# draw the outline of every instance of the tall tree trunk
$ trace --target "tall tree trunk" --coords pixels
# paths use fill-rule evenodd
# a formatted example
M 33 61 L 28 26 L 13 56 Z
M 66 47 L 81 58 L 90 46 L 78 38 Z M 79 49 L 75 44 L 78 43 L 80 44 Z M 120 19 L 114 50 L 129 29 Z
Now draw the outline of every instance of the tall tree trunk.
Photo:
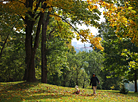
M 36 7 L 33 11 L 33 7 L 34 0 L 26 0 L 26 2 L 24 3 L 27 9 L 28 8 L 32 10 L 32 11 L 28 10 L 27 14 L 26 12 L 25 20 L 23 17 L 23 19 L 25 23 L 26 27 L 25 31 L 26 31 L 25 47 L 26 52 L 26 56 L 25 61 L 26 59 L 25 63 L 26 61 L 26 67 L 24 79 L 28 82 L 34 82 L 36 81 L 35 72 L 35 66 L 34 63 L 35 65 L 34 61 L 36 52 L 36 50 L 38 47 L 39 43 L 39 39 L 40 31 L 42 23 L 44 17 L 44 13 L 40 12 L 41 13 L 36 14 L 36 12 L 41 3 L 42 3 L 41 7 L 44 9 L 46 9 L 46 3 L 43 4 L 43 1 L 45 0 L 38 0 L 37 5 L 36 3 Z M 38 19 L 39 19 L 38 22 L 37 28 L 35 36 L 35 37 L 33 40 L 34 33 L 32 37 L 33 29 L 34 25 L 37 20 Z
M 33 36 L 31 35 L 33 31 L 33 27 L 35 22 L 31 20 L 31 19 L 27 17 L 25 18 L 26 30 L 26 37 L 25 42 L 26 58 L 26 62 L 25 60 L 26 64 L 26 69 L 24 79 L 28 82 L 34 82 L 36 81 L 35 72 L 35 67 L 34 63 L 35 64 L 34 62 L 36 50 L 38 48 L 39 38 L 39 37 L 41 26 L 43 19 L 44 14 L 42 12 L 40 15 L 39 21 L 37 26 L 36 37 L 35 35 L 34 45 L 33 42 Z
M 32 34 L 31 36 L 34 24 L 31 20 L 30 22 L 27 18 L 27 21 L 26 26 L 27 24 L 26 29 L 26 36 L 25 43 L 26 57 L 26 66 L 27 64 L 26 68 L 27 67 L 25 75 L 26 75 L 25 78 L 28 82 L 35 82 L 36 81 L 35 74 L 35 69 L 33 63 L 34 65 L 34 55 L 36 54 L 33 53 L 32 42 Z
M 41 61 L 42 59 L 41 63 L 42 61 L 41 72 L 41 82 L 43 83 L 47 83 L 47 72 L 48 74 L 47 67 L 47 60 L 46 51 L 47 53 L 46 44 L 46 38 L 47 40 L 46 36 L 47 26 L 49 22 L 49 14 L 48 12 L 46 19 L 47 20 L 43 19 L 42 28 L 42 36 L 41 49 Z
M 135 71 L 135 92 L 137 92 L 137 68 Z
M 76 85 L 80 84 L 79 83 L 78 81 L 78 77 L 79 73 L 77 69 L 76 71 Z M 78 68 L 78 67 L 77 66 L 77 68 Z
M 66 86 L 66 82 L 67 80 L 66 79 L 67 75 L 63 73 L 63 84 L 61 84 L 65 87 Z

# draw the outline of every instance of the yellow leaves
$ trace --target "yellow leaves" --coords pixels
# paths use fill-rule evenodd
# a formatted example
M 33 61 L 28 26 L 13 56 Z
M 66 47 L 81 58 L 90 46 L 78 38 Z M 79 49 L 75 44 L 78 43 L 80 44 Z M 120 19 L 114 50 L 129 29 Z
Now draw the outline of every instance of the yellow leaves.
M 38 7 L 37 11 L 44 13 L 45 11 L 46 10 L 40 7 Z
M 87 3 L 89 4 L 93 3 L 89 0 L 87 0 Z
M 51 5 L 53 1 L 51 0 L 46 0 L 42 3 L 46 3 L 47 5 L 48 7 L 50 3 L 50 5 Z M 54 0 L 56 1 L 58 0 Z
M 132 10 L 134 8 L 132 7 L 128 7 L 128 10 Z
M 50 7 L 51 7 L 53 2 L 52 0 L 47 0 L 42 3 L 44 3 L 48 4 L 45 6 Z M 56 2 L 57 0 L 54 1 Z
M 87 0 L 87 3 L 90 4 L 94 4 L 98 2 L 100 0 Z
M 25 14 L 28 10 L 23 3 L 25 2 L 25 0 L 21 1 L 21 0 L 18 1 L 11 1 L 5 4 L 3 4 L 3 6 L 5 9 L 8 9 L 6 12 L 12 13 L 11 14 L 25 15 Z M 20 2 L 21 1 L 21 2 Z M 22 2 L 22 3 L 21 2 Z
M 27 1 L 25 0 L 19 0 L 20 2 L 25 3 Z
M 88 8 L 91 12 L 93 9 L 97 9 L 98 8 L 97 5 L 89 5 Z
M 135 68 L 136 66 L 136 62 L 135 61 L 131 61 L 130 60 L 129 65 L 131 68 Z
M 98 4 L 102 6 L 103 7 L 108 8 L 106 9 L 111 9 L 113 6 L 113 4 L 110 4 L 106 2 L 101 0 Z
M 77 36 L 76 39 L 79 40 L 80 38 L 80 36 L 77 32 Z
M 83 39 L 87 39 L 89 33 L 90 33 L 89 29 L 85 29 L 87 30 L 80 30 L 80 34 L 85 38 Z
M 55 20 L 60 21 L 62 19 L 60 17 L 54 16 Z
M 131 19 L 129 19 L 130 24 L 135 25 L 137 24 Z
M 51 6 L 55 7 L 59 7 L 65 9 L 71 9 L 73 6 L 74 1 L 72 0 L 47 0 L 42 3 L 44 3 L 48 4 L 45 6 L 49 7 L 53 7 Z
M 50 13 L 52 10 L 51 6 L 48 10 Z
M 102 1 L 98 3 L 103 7 L 106 8 L 106 11 L 103 12 L 103 15 L 107 18 L 110 23 L 110 26 L 114 27 L 115 26 L 116 26 L 116 30 L 115 32 L 116 34 L 120 31 L 125 28 L 125 30 L 123 30 L 125 34 L 121 35 L 123 37 L 127 37 L 131 38 L 133 43 L 135 42 L 136 44 L 138 41 L 136 38 L 138 38 L 137 31 L 138 33 L 138 30 L 134 28 L 137 28 L 137 26 L 136 22 L 133 21 L 134 20 L 136 21 L 137 17 L 136 19 L 137 14 L 136 16 L 136 10 L 132 10 L 135 8 L 130 5 L 129 4 L 128 2 L 124 3 L 126 5 L 122 7 L 119 7 L 118 5 L 118 7 L 112 4 L 107 3 L 103 1 L 102 3 Z M 120 37 L 120 35 L 117 36 Z
M 87 2 L 89 5 L 88 4 L 88 9 L 91 11 L 95 9 L 98 9 L 98 6 L 97 5 L 93 5 L 95 4 L 100 0 L 87 0 Z
M 96 48 L 101 50 L 102 51 L 105 49 L 101 46 L 100 42 L 101 38 L 99 37 L 95 37 L 97 38 L 94 38 L 90 40 L 93 45 L 95 46 L 93 47 L 97 47 Z M 92 40 L 93 41 L 91 41 L 91 40 Z
M 85 29 L 87 30 L 80 30 L 80 35 L 78 33 L 76 39 L 79 40 L 81 34 L 82 37 L 83 35 L 83 38 L 81 38 L 81 42 L 85 42 L 90 41 L 90 42 L 93 46 L 93 48 L 94 50 L 96 46 L 97 49 L 100 49 L 102 51 L 105 49 L 101 46 L 100 41 L 103 39 L 100 37 L 93 37 L 95 36 L 91 33 L 90 33 L 89 29 Z
M 61 18 L 56 12 L 52 15 L 50 15 L 50 17 L 54 17 L 55 20 L 60 21 L 61 19 Z
M 130 70 L 132 68 L 137 69 L 138 67 L 138 53 L 132 52 L 128 51 L 130 50 L 124 49 L 121 54 L 121 56 L 125 56 L 127 58 L 131 57 L 132 61 L 129 62 L 130 69 L 129 67 Z M 129 56 L 128 57 L 128 55 L 129 55 Z
M 134 10 L 132 10 L 131 13 L 135 14 L 137 12 Z
M 114 86 L 109 87 L 111 88 L 112 91 L 115 87 L 116 86 Z

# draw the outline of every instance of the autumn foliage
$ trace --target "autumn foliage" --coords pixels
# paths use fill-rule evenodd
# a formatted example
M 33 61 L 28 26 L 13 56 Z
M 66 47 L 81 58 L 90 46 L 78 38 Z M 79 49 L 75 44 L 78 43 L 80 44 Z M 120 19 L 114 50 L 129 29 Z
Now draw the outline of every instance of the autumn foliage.
M 100 43 L 102 39 L 99 37 L 95 37 L 93 33 L 94 32 L 90 32 L 90 29 L 78 29 L 77 24 L 90 26 L 98 28 L 100 25 L 99 21 L 101 12 L 100 11 L 100 7 L 102 7 L 106 9 L 103 13 L 105 17 L 109 22 L 110 26 L 115 28 L 115 32 L 118 37 L 123 38 L 130 38 L 133 43 L 138 44 L 137 17 L 138 19 L 137 10 L 137 0 L 131 0 L 127 2 L 127 1 L 122 3 L 121 0 L 120 1 L 120 5 L 116 5 L 119 3 L 109 0 L 104 1 L 100 0 L 47 0 L 6 0 L 2 2 L 0 2 L 0 12 L 1 10 L 0 19 L 1 17 L 0 23 L 8 27 L 9 25 L 12 26 L 13 30 L 19 32 L 23 30 L 26 36 L 25 40 L 26 60 L 27 69 L 27 73 L 26 75 L 29 82 L 31 81 L 35 81 L 35 75 L 34 60 L 36 52 L 37 47 L 38 49 L 39 43 L 39 38 L 41 30 L 42 22 L 43 22 L 45 15 L 49 15 L 55 22 L 62 22 L 66 23 L 71 27 L 71 31 L 77 35 L 76 38 L 77 40 L 81 39 L 82 42 L 88 42 L 92 44 L 93 45 L 93 49 L 97 48 L 103 51 L 104 49 Z M 16 22 L 19 20 L 23 21 L 23 24 L 21 24 L 15 23 L 15 19 L 13 19 L 14 16 L 18 17 L 18 20 L 16 18 Z M 61 26 L 57 25 L 57 30 L 61 31 L 63 30 Z M 69 34 L 69 38 L 73 38 L 73 36 Z M 48 20 L 48 18 L 45 18 L 46 20 L 47 22 Z M 47 23 L 47 27 L 48 25 L 48 21 Z M 56 35 L 54 36 L 58 36 L 58 34 Z
M 101 0 L 87 0 L 88 5 L 87 7 L 92 13 L 94 9 L 99 9 L 97 5 L 94 4 L 98 4 L 106 9 L 103 13 L 108 20 L 109 20 L 110 24 L 112 27 L 116 27 L 116 31 L 115 31 L 118 37 L 127 37 L 131 38 L 133 43 L 136 42 L 138 42 L 137 40 L 138 38 L 137 34 L 137 30 L 134 28 L 137 28 L 137 25 L 135 21 L 137 20 L 137 16 L 136 12 L 137 8 L 134 8 L 133 5 L 136 5 L 137 2 L 136 1 L 124 2 L 124 6 L 116 6 L 115 4 L 106 2 Z M 38 0 L 39 1 L 35 0 L 32 1 L 33 5 L 33 8 L 27 7 L 26 0 L 14 0 L 12 1 L 8 1 L 6 4 L 1 2 L 1 7 L 4 8 L 2 11 L 17 15 L 18 15 L 23 18 L 25 17 L 26 13 L 26 12 L 31 11 L 34 13 L 37 13 L 39 11 L 44 13 L 46 10 L 47 7 L 49 12 L 51 12 L 53 8 L 54 7 L 66 10 L 71 14 L 68 15 L 75 15 L 76 12 L 73 5 L 76 2 L 73 0 L 44 0 L 43 2 Z M 90 31 L 89 33 L 84 30 L 79 33 L 79 35 L 83 36 L 82 42 L 87 41 L 86 39 L 87 39 L 96 47 L 102 50 L 103 50 L 102 46 L 100 45 L 100 41 L 102 41 L 98 38 L 95 38 Z M 90 21 L 88 18 L 86 22 L 86 20 L 83 21 L 89 25 L 91 25 Z M 56 16 L 54 16 L 55 20 L 61 20 L 61 18 Z M 38 6 L 43 4 L 46 4 L 45 7 L 46 8 Z M 118 32 L 122 31 L 122 34 L 118 33 Z M 59 15 L 61 14 L 56 14 Z M 124 29 L 123 31 L 121 30 Z M 37 12 L 35 12 L 36 10 Z M 12 22 L 14 22 L 13 20 Z M 21 29 L 20 27 L 19 29 Z M 78 37 L 77 38 L 78 40 Z

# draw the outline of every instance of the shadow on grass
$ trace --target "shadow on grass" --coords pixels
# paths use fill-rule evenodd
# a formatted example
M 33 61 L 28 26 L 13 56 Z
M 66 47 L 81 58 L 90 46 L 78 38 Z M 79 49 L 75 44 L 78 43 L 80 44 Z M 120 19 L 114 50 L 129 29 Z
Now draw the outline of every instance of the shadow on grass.
M 70 97 L 70 95 L 38 95 L 34 96 L 24 97 L 25 100 L 31 100 L 36 99 L 34 100 L 47 99 L 56 99 L 64 97 Z
M 2 87 L 1 88 L 0 92 L 4 91 L 13 90 L 13 91 L 16 90 L 23 90 L 28 89 L 32 87 L 37 86 L 39 82 L 32 83 L 24 82 L 19 82 L 21 83 L 14 84 L 10 84 L 10 83 L 6 85 L 5 85 Z
M 133 97 L 138 97 L 138 91 L 137 93 L 133 92 L 129 92 L 126 94 L 120 93 L 120 91 L 118 90 L 98 90 L 101 91 L 111 93 L 115 94 L 119 94 L 129 96 L 133 96 L 131 97 L 135 96 Z
M 62 99 L 62 97 L 69 97 L 72 95 L 66 95 L 62 94 L 62 95 L 57 93 L 53 93 L 42 90 L 40 91 L 42 92 L 33 92 L 21 93 L 17 92 L 16 94 L 16 91 L 10 92 L 5 93 L 5 95 L 3 92 L 3 95 L 0 95 L 1 99 L 0 98 L 0 102 L 20 102 L 25 100 L 30 101 L 36 100 L 35 101 L 39 100 L 54 99 L 59 99 L 57 98 Z M 51 94 L 48 94 L 49 93 Z
M 58 91 L 54 89 L 51 88 L 53 87 L 42 87 L 41 89 L 41 85 L 39 88 L 39 82 L 33 83 L 21 82 L 22 83 L 13 84 L 9 85 L 9 86 L 4 88 L 1 90 L 0 91 L 0 102 L 20 102 L 26 100 L 36 100 L 49 99 L 47 98 L 51 99 L 55 99 L 65 97 L 67 97 L 71 95 L 67 95 L 64 93 L 60 94 L 60 93 L 59 89 Z M 38 87 L 35 87 L 36 86 Z
M 128 92 L 127 96 L 128 95 L 129 96 L 133 96 L 138 97 L 138 91 L 137 93 L 133 92 Z

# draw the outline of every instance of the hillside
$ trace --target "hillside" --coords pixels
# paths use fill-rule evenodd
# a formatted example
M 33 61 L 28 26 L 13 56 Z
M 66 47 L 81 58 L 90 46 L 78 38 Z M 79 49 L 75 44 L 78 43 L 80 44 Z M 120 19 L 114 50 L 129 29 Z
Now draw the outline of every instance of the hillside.
M 1 82 L 0 85 L 0 102 L 138 102 L 138 93 L 130 93 L 126 95 L 118 93 L 120 91 L 106 90 L 97 90 L 97 95 L 92 95 L 92 89 L 84 89 L 80 88 L 81 92 L 78 96 L 78 94 L 73 94 L 74 90 L 75 90 L 74 88 L 64 87 L 53 85 L 41 83 L 37 82 L 37 83 L 16 82 L 4 82 L 6 83 Z

